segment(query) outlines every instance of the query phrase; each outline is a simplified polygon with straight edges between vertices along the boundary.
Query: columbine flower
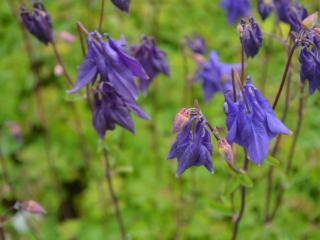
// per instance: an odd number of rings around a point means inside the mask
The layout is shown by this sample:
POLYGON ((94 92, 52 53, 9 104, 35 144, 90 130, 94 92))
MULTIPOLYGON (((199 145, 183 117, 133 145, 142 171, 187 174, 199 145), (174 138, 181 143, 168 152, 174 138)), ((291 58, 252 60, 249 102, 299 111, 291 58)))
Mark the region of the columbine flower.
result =
POLYGON ((100 85, 98 90, 95 94, 94 98, 93 119, 93 124, 95 128, 101 139, 103 139, 107 130, 113 130, 117 124, 130 131, 134 134, 134 124, 131 117, 131 110, 139 117, 146 120, 148 119, 148 115, 137 105, 135 101, 130 101, 124 98, 116 92, 114 88, 110 84, 106 82, 102 82, 100 85))
POLYGON ((127 12, 129 12, 130 4, 130 0, 111 0, 111 2, 121 10, 127 12))
POLYGON ((262 33, 259 27, 255 22, 252 16, 251 18, 250 16, 248 24, 245 20, 241 20, 241 22, 238 28, 240 34, 240 38, 245 51, 247 57, 251 57, 253 58, 259 51, 262 45, 262 40, 263 38, 262 33))
POLYGON ((205 166, 212 174, 213 172, 212 153, 213 149, 210 134, 208 130, 205 126, 207 120, 201 119, 196 118, 198 117, 192 117, 189 121, 184 127, 178 135, 175 142, 172 146, 167 159, 170 160, 176 158, 178 162, 178 167, 176 173, 179 177, 184 171, 193 166, 205 166))
POLYGON ((251 5, 250 0, 222 0, 221 5, 221 7, 225 9, 227 11, 228 19, 229 24, 233 24, 236 23, 237 20, 243 17, 249 16, 251 11, 251 5))
POLYGON ((267 156, 270 141, 279 134, 289 134, 291 133, 276 116, 268 102, 252 84, 249 80, 244 89, 244 96, 236 101, 234 103, 230 97, 226 96, 226 102, 227 124, 228 132, 227 139, 229 143, 236 143, 245 148, 249 157, 255 164, 260 165, 267 156))
POLYGON ((300 72, 300 78, 302 83, 304 84, 307 79, 309 82, 309 94, 312 95, 316 90, 320 91, 320 35, 319 35, 312 30, 308 33, 308 38, 309 42, 313 43, 312 47, 309 46, 309 44, 303 44, 301 50, 300 54, 299 59, 301 65, 300 72))
POLYGON ((307 10, 302 6, 297 3, 299 2, 295 2, 294 6, 288 9, 287 15, 289 26, 290 24, 291 30, 292 31, 299 33, 300 31, 302 27, 302 22, 308 15, 307 10))
POLYGON ((195 34, 193 38, 187 38, 187 43, 189 47, 192 51, 195 54, 199 54, 204 55, 206 52, 206 44, 204 38, 199 35, 197 35, 195 34))
POLYGON ((291 3, 291 0, 273 0, 274 6, 276 10, 277 14, 278 17, 280 21, 287 23, 289 23, 288 16, 288 11, 290 7, 291 3))
POLYGON ((99 80, 98 87, 94 90, 95 94, 94 99, 93 124, 100 137, 104 138, 106 131, 114 129, 116 123, 134 133, 134 127, 130 113, 132 111, 145 120, 149 118, 135 102, 138 92, 137 88, 134 82, 134 78, 138 77, 142 79, 146 79, 147 75, 138 61, 124 52, 122 48, 126 41, 122 38, 119 42, 115 42, 108 36, 108 42, 103 41, 101 35, 97 33, 91 33, 88 37, 88 52, 83 63, 80 66, 78 70, 78 79, 76 85, 69 93, 74 93, 78 91, 86 85, 90 83, 95 84, 99 75, 99 80))
POLYGON ((196 80, 202 80, 202 88, 204 93, 205 101, 209 101, 216 93, 225 91, 231 79, 231 71, 233 67, 239 68, 239 65, 221 63, 218 56, 216 52, 211 52, 209 58, 209 62, 202 64, 200 64, 200 68, 197 74, 196 80))
POLYGON ((31 33, 40 41, 47 45, 51 42, 53 41, 52 24, 51 19, 44 6, 42 2, 37 2, 33 4, 33 9, 32 13, 29 13, 26 8, 22 7, 20 11, 20 15, 23 23, 30 33, 31 33))
POLYGON ((131 48, 133 56, 138 60, 143 67, 147 74, 149 78, 139 78, 139 86, 140 90, 144 93, 148 90, 150 83, 161 73, 165 74, 165 75, 169 76, 170 72, 167 60, 166 54, 157 47, 154 39, 144 36, 141 40, 141 44, 137 46, 134 46, 131 48))
POLYGON ((273 6, 272 4, 272 0, 258 0, 258 11, 263 21, 264 20, 269 16, 272 11, 273 6))
POLYGON ((33 200, 26 200, 28 201, 16 202, 13 207, 16 210, 20 211, 24 211, 28 212, 32 214, 37 214, 42 215, 46 213, 46 212, 42 206, 40 204, 33 200))

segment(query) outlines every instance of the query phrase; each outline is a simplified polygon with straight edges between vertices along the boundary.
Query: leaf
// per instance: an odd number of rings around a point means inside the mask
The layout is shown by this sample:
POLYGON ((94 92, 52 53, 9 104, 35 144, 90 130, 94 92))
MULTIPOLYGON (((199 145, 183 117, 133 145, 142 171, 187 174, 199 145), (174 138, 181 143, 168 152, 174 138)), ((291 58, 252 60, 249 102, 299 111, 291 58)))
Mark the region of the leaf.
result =
POLYGON ((266 159, 267 163, 268 163, 273 166, 275 167, 279 167, 281 164, 281 162, 277 159, 270 155, 268 155, 266 159))
POLYGON ((252 179, 247 175, 249 174, 241 174, 243 175, 238 175, 238 179, 239 179, 241 185, 245 187, 249 188, 253 187, 253 183, 252 179))
POLYGON ((232 178, 227 184, 225 187, 224 192, 224 196, 228 196, 237 189, 240 185, 241 184, 238 178, 232 178))

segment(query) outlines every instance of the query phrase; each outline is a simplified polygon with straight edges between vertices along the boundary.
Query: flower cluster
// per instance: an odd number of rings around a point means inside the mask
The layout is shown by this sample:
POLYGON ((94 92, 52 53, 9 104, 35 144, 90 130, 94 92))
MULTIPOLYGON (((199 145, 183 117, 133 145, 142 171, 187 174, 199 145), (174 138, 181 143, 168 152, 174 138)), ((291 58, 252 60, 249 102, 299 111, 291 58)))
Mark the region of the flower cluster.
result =
POLYGON ((240 68, 240 64, 231 64, 221 63, 218 56, 216 52, 212 51, 209 56, 208 62, 204 63, 199 63, 199 69, 195 78, 195 80, 201 81, 205 99, 208 102, 216 93, 220 92, 224 92, 231 87, 231 72, 232 68, 240 68))
POLYGON ((20 14, 23 23, 30 33, 34 35, 38 40, 47 45, 51 42, 53 41, 52 24, 51 18, 47 12, 42 2, 35 2, 33 5, 33 9, 31 13, 29 13, 25 7, 21 7, 20 14))
POLYGON ((253 58, 259 51, 262 45, 263 36, 259 26, 255 22, 253 18, 254 17, 250 17, 247 23, 244 19, 242 19, 238 28, 238 30, 240 34, 240 39, 247 57, 251 57, 253 58))
POLYGON ((144 35, 141 39, 141 45, 132 46, 131 49, 132 55, 138 60, 145 70, 149 78, 139 78, 139 87, 141 91, 145 94, 147 91, 152 81, 161 73, 162 73, 168 76, 170 75, 170 70, 167 61, 166 53, 160 50, 156 45, 155 40, 144 35))
POLYGON ((135 103, 138 95, 138 91, 134 81, 135 77, 142 79, 147 79, 148 77, 143 68, 137 60, 127 54, 124 50, 125 42, 124 38, 117 42, 113 40, 108 35, 106 42, 98 32, 89 33, 87 41, 88 47, 88 52, 83 62, 78 69, 78 78, 75 87, 68 93, 75 93, 85 86, 89 84, 98 86, 94 90, 94 101, 93 124, 100 137, 104 138, 106 131, 114 129, 116 123, 134 133, 134 126, 130 114, 132 110, 138 116, 143 119, 148 119, 147 114, 135 103))
POLYGON ((176 158, 178 162, 178 166, 176 174, 180 176, 184 171, 193 166, 203 166, 207 168, 209 172, 213 173, 213 164, 212 159, 213 147, 211 141, 211 136, 209 131, 206 126, 207 121, 204 117, 198 110, 194 109, 187 109, 183 108, 177 115, 174 125, 174 129, 180 131, 174 143, 171 148, 167 158, 169 160, 176 158), (177 127, 177 122, 179 122, 179 127, 177 127))
POLYGON ((240 145, 247 151, 247 155, 253 163, 259 165, 266 159, 268 152, 269 144, 272 139, 278 135, 283 134, 291 134, 290 130, 278 119, 269 103, 254 86, 249 79, 242 92, 242 97, 238 98, 235 102, 231 97, 226 95, 226 107, 227 121, 226 121, 228 132, 227 139, 229 143, 235 143, 240 145))
POLYGON ((249 16, 251 12, 251 5, 250 0, 222 0, 221 5, 222 8, 226 10, 228 18, 228 22, 229 24, 233 24, 237 22, 240 18, 249 16))

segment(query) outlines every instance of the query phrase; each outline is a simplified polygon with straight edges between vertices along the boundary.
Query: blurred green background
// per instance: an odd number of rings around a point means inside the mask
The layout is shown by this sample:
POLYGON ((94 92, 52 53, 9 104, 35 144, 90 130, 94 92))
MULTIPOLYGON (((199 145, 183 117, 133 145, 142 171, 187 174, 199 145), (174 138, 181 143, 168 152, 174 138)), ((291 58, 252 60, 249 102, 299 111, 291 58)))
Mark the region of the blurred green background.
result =
MULTIPOLYGON (((139 97, 139 102, 152 118, 148 123, 134 117, 137 132, 135 136, 118 127, 114 132, 108 132, 105 142, 110 152, 114 183, 124 220, 130 239, 230 239, 232 229, 232 217, 239 209, 239 190, 235 194, 235 213, 230 200, 229 193, 239 185, 239 178, 231 174, 219 152, 214 140, 214 162, 215 174, 211 175, 203 167, 189 170, 180 178, 175 178, 176 161, 167 161, 166 156, 175 137, 171 132, 172 121, 179 108, 190 106, 185 100, 185 74, 194 75, 196 67, 192 59, 188 57, 188 73, 185 72, 180 45, 183 38, 196 32, 204 37, 210 50, 216 50, 223 62, 236 63, 240 61, 239 39, 235 26, 228 26, 224 10, 219 9, 219 0, 132 0, 130 16, 120 12, 107 0, 103 31, 116 38, 124 34, 129 44, 137 44, 142 34, 156 35, 159 47, 167 52, 171 70, 171 78, 160 76, 153 84, 148 95, 139 97)), ((22 33, 9 5, 19 7, 19 1, 3 0, 0 4, 0 141, 1 172, 0 185, 1 216, 17 200, 34 199, 48 211, 44 218, 30 217, 28 226, 42 238, 47 240, 64 239, 120 239, 104 174, 98 138, 91 125, 91 114, 81 94, 74 96, 67 96, 65 80, 54 73, 55 61, 52 49, 41 44, 29 34, 32 45, 34 62, 40 78, 39 83, 30 70, 30 64, 24 46, 22 33), (48 155, 56 169, 56 174, 52 176, 48 163, 48 155), (83 135, 79 135, 79 125, 75 122, 79 114, 83 135), (20 128, 22 136, 15 136, 13 131, 20 128), (59 181, 62 187, 58 189, 54 182, 59 181)), ((289 176, 285 176, 284 170, 292 137, 283 137, 277 158, 282 162, 275 172, 277 187, 280 181, 285 181, 286 190, 282 206, 273 222, 269 224, 263 224, 267 172, 270 164, 266 162, 260 167, 250 165, 249 174, 253 182, 248 191, 247 206, 240 228, 239 239, 320 239, 320 164, 319 160, 320 148, 320 96, 318 92, 308 98, 305 108, 302 129, 295 152, 293 170, 289 176)), ((91 31, 97 29, 100 10, 100 1, 88 0, 65 0, 61 1, 44 1, 53 21, 58 47, 72 79, 76 79, 77 67, 82 61, 80 42, 77 35, 76 22, 80 21, 91 31), (72 43, 67 43, 61 36, 61 32, 69 32, 77 39, 72 43)), ((254 3, 253 14, 265 33, 263 48, 255 59, 248 61, 248 72, 257 88, 264 88, 266 98, 273 100, 280 81, 286 59, 286 48, 277 40, 280 36, 275 26, 276 19, 274 15, 262 24, 254 3)), ((225 135, 225 116, 223 111, 224 101, 222 94, 216 95, 213 100, 206 104, 199 84, 194 84, 193 89, 194 98, 199 100, 203 112, 211 123, 222 128, 222 135, 225 135)), ((299 96, 299 72, 298 53, 294 57, 290 107, 286 124, 292 131, 296 127, 299 96)), ((24 228, 19 215, 15 214, 4 227, 7 239, 33 239, 32 233, 24 228)), ((318 1, 300 1, 311 13, 320 7, 318 1)), ((238 167, 242 165, 241 151, 237 147, 235 160, 238 167)), ((284 107, 284 96, 276 112, 280 117, 284 107)), ((281 25, 284 40, 289 28, 281 25)))

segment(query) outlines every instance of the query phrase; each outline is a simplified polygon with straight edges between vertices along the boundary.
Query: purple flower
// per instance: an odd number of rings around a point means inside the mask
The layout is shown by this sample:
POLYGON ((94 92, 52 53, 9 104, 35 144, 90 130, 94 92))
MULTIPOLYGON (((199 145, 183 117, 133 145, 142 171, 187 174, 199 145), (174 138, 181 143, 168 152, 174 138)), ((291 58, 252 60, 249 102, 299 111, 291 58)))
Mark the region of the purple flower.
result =
POLYGON ((289 23, 288 16, 288 11, 291 5, 291 0, 273 0, 274 6, 276 10, 279 20, 286 23, 289 23))
POLYGON ((130 0, 111 0, 111 2, 121 10, 127 12, 129 12, 130 4, 130 0))
POLYGON ((271 12, 273 7, 272 5, 272 1, 268 0, 258 0, 258 11, 263 21, 264 20, 269 16, 271 12))
POLYGON ((42 2, 37 2, 33 4, 33 9, 31 13, 28 12, 26 8, 22 7, 21 7, 20 11, 20 15, 22 20, 22 22, 29 32, 35 36, 38 40, 47 45, 51 42, 53 41, 52 27, 52 23, 51 19, 44 6, 42 2))
POLYGON ((137 105, 135 101, 129 101, 118 94, 115 90, 110 84, 106 82, 102 82, 99 87, 99 90, 95 94, 94 99, 93 120, 93 124, 95 128, 101 139, 103 139, 107 130, 113 130, 117 124, 128 130, 134 134, 134 124, 131 117, 131 110, 139 117, 146 120, 148 119, 148 115, 137 105))
POLYGON ((145 70, 149 78, 139 78, 139 87, 141 91, 145 94, 147 91, 152 81, 161 73, 165 74, 165 75, 169 76, 170 74, 169 66, 167 60, 166 53, 157 48, 156 44, 154 39, 144 36, 141 40, 141 44, 131 48, 133 56, 138 60, 145 70))
POLYGON ((205 128, 206 120, 200 120, 196 118, 192 118, 184 127, 178 135, 175 142, 172 146, 167 159, 170 160, 176 158, 178 162, 178 166, 176 174, 180 176, 184 171, 193 166, 204 166, 213 174, 213 169, 212 156, 213 148, 209 131, 205 128))
POLYGON ((314 46, 313 48, 309 49, 309 46, 305 45, 303 45, 300 53, 299 60, 301 65, 300 70, 300 78, 302 83, 304 84, 307 79, 309 82, 309 94, 312 95, 316 90, 320 91, 320 37, 316 34, 312 37, 311 32, 309 37, 310 41, 313 42, 314 46))
POLYGON ((216 93, 225 91, 227 86, 231 79, 231 71, 233 67, 239 68, 240 66, 236 64, 226 64, 220 62, 217 53, 213 51, 210 54, 208 63, 200 64, 199 66, 199 70, 196 76, 196 80, 202 80, 202 88, 204 93, 205 101, 208 102, 216 93))
POLYGON ((245 20, 241 20, 240 27, 239 26, 240 32, 240 38, 245 51, 247 57, 251 57, 253 58, 259 51, 262 45, 262 41, 263 37, 262 33, 259 27, 255 22, 252 16, 251 18, 250 16, 248 24, 245 20))
POLYGON ((287 14, 288 22, 291 28, 291 31, 298 32, 296 33, 300 32, 300 31, 302 27, 302 22, 308 15, 307 10, 302 6, 297 3, 299 2, 295 2, 295 5, 288 10, 287 14))
POLYGON ((221 5, 222 8, 226 10, 228 17, 228 22, 229 24, 233 24, 237 22, 240 18, 245 17, 250 15, 251 9, 251 5, 250 0, 222 0, 221 5))
POLYGON ((204 38, 199 35, 197 35, 195 34, 193 38, 187 38, 187 43, 189 47, 192 51, 195 54, 199 54, 204 55, 206 52, 206 44, 204 38))
POLYGON ((228 131, 227 140, 230 143, 235 143, 240 145, 246 150, 249 157, 255 164, 260 165, 267 156, 270 141, 279 134, 289 134, 291 133, 276 116, 268 102, 252 84, 249 80, 244 89, 244 96, 236 101, 234 103, 230 97, 226 96, 226 102, 227 124, 228 131))

